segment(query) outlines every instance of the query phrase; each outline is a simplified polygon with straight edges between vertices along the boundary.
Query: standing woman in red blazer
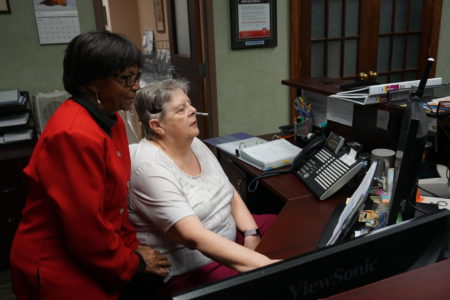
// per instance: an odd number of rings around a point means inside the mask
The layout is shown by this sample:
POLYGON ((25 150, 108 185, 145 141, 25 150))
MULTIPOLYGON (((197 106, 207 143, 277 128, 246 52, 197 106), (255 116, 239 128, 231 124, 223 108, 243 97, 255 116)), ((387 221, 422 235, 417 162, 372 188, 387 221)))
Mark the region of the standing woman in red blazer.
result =
POLYGON ((130 223, 127 210, 127 197, 130 174, 130 160, 125 127, 118 110, 129 110, 139 88, 139 69, 142 64, 142 57, 137 47, 121 36, 106 31, 84 33, 74 38, 65 51, 63 80, 65 89, 73 96, 63 103, 48 122, 38 142, 28 165, 24 170, 29 179, 29 193, 22 213, 23 217, 16 234, 11 253, 11 271, 14 291, 19 299, 118 299, 121 287, 138 274, 148 272, 162 276, 168 274, 170 264, 165 257, 148 246, 138 245, 135 230, 130 223))

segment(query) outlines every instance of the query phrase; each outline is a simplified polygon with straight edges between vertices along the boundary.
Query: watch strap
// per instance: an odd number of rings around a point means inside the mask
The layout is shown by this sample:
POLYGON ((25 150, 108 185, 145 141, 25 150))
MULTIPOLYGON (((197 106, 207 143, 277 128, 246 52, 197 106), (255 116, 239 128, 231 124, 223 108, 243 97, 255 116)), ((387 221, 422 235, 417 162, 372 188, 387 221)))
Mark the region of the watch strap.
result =
POLYGON ((243 233, 244 237, 249 236, 253 236, 255 235, 260 236, 261 234, 260 235, 260 231, 257 227, 257 229, 253 229, 244 231, 243 233))

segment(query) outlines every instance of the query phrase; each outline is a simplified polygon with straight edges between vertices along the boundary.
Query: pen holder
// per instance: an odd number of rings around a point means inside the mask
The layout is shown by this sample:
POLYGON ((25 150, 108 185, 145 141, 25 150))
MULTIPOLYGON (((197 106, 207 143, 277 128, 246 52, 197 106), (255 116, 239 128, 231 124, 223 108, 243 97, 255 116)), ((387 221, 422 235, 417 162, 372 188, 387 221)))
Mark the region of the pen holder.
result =
POLYGON ((307 138, 308 134, 312 132, 312 119, 309 117, 304 119, 298 120, 295 124, 294 128, 295 140, 298 146, 302 147, 308 142, 307 138))

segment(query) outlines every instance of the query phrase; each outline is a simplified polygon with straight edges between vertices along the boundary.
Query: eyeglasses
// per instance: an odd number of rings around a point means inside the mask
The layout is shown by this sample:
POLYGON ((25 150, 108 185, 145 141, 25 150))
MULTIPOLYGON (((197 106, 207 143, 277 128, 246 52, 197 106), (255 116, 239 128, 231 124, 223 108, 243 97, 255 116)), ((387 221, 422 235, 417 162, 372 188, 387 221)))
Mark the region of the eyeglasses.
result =
POLYGON ((140 78, 141 77, 141 73, 139 72, 136 74, 130 74, 126 75, 122 74, 114 74, 114 76, 118 78, 128 87, 133 87, 140 78))

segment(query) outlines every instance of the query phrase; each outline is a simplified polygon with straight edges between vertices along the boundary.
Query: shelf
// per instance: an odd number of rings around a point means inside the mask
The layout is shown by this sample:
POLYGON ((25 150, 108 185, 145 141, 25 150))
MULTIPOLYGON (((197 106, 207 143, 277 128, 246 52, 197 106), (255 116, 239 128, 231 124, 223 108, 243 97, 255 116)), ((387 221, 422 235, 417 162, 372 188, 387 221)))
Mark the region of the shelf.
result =
POLYGON ((33 114, 31 107, 31 103, 28 92, 22 90, 20 94, 25 100, 20 102, 20 104, 0 105, 0 149, 10 144, 20 143, 21 144, 25 143, 34 144, 36 137, 33 114))

